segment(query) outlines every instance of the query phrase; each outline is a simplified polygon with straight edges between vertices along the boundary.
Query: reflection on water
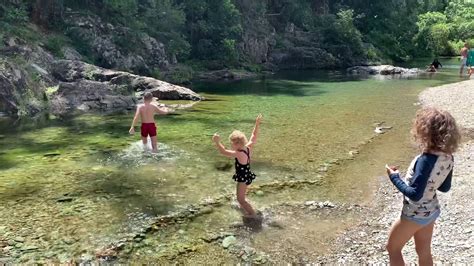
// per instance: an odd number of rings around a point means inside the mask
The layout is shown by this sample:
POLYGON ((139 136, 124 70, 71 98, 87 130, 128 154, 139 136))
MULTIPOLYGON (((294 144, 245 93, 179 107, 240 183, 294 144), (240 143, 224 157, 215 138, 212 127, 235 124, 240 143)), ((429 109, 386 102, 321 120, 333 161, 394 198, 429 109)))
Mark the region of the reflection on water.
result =
MULTIPOLYGON (((154 217, 194 205, 204 200, 210 201, 222 195, 232 195, 236 185, 231 181, 233 161, 220 156, 210 140, 213 133, 219 132, 227 145, 226 137, 235 128, 250 134, 257 113, 265 114, 261 132, 252 162, 258 177, 252 187, 262 192, 251 191, 250 198, 259 209, 294 201, 317 200, 331 200, 337 202, 363 202, 369 200, 378 175, 383 174, 383 165, 388 162, 402 162, 414 152, 408 134, 411 120, 416 109, 417 95, 423 88, 458 81, 456 60, 441 60, 445 67, 433 76, 423 75, 406 77, 365 77, 346 75, 344 71, 290 71, 259 79, 225 83, 197 83, 194 88, 208 99, 173 115, 157 117, 158 127, 159 153, 144 152, 139 136, 129 136, 128 128, 133 115, 85 115, 60 119, 46 116, 34 121, 0 119, 0 234, 9 241, 22 236, 23 244, 14 245, 6 255, 20 261, 44 259, 46 255, 58 260, 85 255, 93 255, 96 249, 136 232, 153 221, 154 217), (374 138, 375 124, 382 122, 394 129, 374 138), (26 245, 37 247, 26 254, 23 249, 26 245), (281 185, 275 190, 269 189, 277 182, 292 186, 281 185), (315 185, 308 185, 307 180, 323 180, 315 185)), ((239 219, 238 214, 225 204, 193 222, 164 230, 147 240, 148 245, 167 254, 181 240, 192 241, 213 230, 227 230, 232 222, 239 219), (182 229, 186 234, 177 234, 182 229)), ((315 219, 301 226, 304 232, 315 232, 314 241, 307 239, 307 243, 322 243, 340 229, 332 227, 331 221, 315 219), (328 230, 311 230, 319 226, 328 230)), ((263 232, 256 247, 263 247, 262 242, 296 238, 290 236, 290 230, 263 232)), ((348 217, 340 216, 341 224, 347 225, 348 217)), ((306 217, 300 221, 309 221, 312 217, 306 217)))

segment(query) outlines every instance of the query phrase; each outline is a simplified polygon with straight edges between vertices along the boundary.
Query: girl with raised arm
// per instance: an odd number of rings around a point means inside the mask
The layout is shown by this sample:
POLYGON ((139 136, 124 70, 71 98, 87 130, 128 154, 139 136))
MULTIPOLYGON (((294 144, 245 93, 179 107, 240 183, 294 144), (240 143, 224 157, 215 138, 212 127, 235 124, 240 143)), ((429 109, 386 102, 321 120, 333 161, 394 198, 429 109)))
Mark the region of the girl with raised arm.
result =
POLYGON ((253 149, 256 143, 259 131, 260 124, 263 116, 259 114, 256 119, 256 122, 249 142, 243 132, 236 130, 234 130, 229 137, 231 144, 231 150, 226 149, 224 145, 221 142, 220 137, 217 133, 213 135, 212 139, 221 154, 230 158, 235 158, 235 173, 233 176, 233 180, 237 183, 236 190, 237 200, 244 215, 251 218, 257 217, 254 209, 246 200, 246 192, 248 187, 257 176, 252 172, 250 167, 251 157, 253 154, 253 149))

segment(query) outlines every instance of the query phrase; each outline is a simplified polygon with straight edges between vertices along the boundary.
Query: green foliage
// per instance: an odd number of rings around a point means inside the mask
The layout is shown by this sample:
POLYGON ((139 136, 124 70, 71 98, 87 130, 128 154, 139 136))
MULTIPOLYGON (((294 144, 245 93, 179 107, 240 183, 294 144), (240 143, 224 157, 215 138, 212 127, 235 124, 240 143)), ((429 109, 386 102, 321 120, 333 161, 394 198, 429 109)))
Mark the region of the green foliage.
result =
POLYGON ((334 25, 335 26, 334 30, 338 35, 340 43, 350 44, 357 54, 362 52, 362 36, 359 30, 355 27, 354 22, 354 12, 351 8, 346 10, 342 10, 337 13, 337 18, 334 25))
POLYGON ((462 46, 462 40, 466 40, 474 37, 474 2, 463 1, 455 0, 448 3, 445 10, 443 10, 436 12, 427 12, 419 15, 417 24, 418 32, 414 38, 416 47, 426 54, 443 55, 452 55, 457 54, 462 46))
POLYGON ((151 78, 152 77, 156 79, 160 79, 159 80, 163 79, 163 74, 162 74, 160 69, 157 68, 153 69, 153 70, 151 74, 151 78))
POLYGON ((51 52, 56 56, 60 57, 60 58, 64 56, 62 50, 62 48, 66 46, 68 44, 69 40, 65 37, 61 35, 57 35, 55 34, 47 37, 45 44, 45 48, 49 50, 51 52))
POLYGON ((202 1, 188 0, 184 1, 184 9, 186 13, 186 20, 189 33, 189 41, 194 44, 191 51, 191 58, 207 60, 220 60, 225 61, 231 59, 232 61, 236 60, 235 51, 235 44, 238 40, 243 30, 240 21, 240 13, 235 6, 230 0, 206 0, 202 1))
POLYGON ((29 19, 28 14, 24 5, 20 5, 18 6, 6 6, 0 9, 3 14, 3 19, 5 22, 17 24, 21 24, 23 25, 28 22, 29 19))
MULTIPOLYGON (((112 41, 126 53, 133 53, 142 48, 137 45, 140 35, 145 33, 164 43, 166 53, 171 60, 193 65, 191 70, 178 67, 176 76, 171 78, 180 81, 186 81, 193 69, 243 68, 257 72, 262 66, 252 65, 252 56, 262 54, 260 45, 264 38, 271 45, 262 49, 286 51, 304 51, 306 47, 325 50, 320 54, 330 54, 338 61, 348 64, 359 62, 364 59, 377 60, 384 58, 403 60, 415 56, 440 55, 452 55, 457 53, 464 40, 474 39, 474 1, 456 0, 397 0, 375 1, 345 0, 324 1, 304 0, 273 0, 269 1, 237 0, 60 0, 45 1, 41 6, 37 1, 23 1, 4 1, 0 3, 0 37, 14 35, 33 42, 43 42, 48 50, 60 57, 63 45, 70 43, 90 62, 94 62, 91 40, 84 40, 66 27, 56 27, 56 34, 44 36, 26 24, 30 19, 35 22, 39 14, 49 14, 52 3, 61 3, 72 11, 100 16, 104 22, 127 27, 131 30, 113 37, 112 41), (61 37, 65 31, 72 41, 61 37), (251 40, 244 45, 243 40, 251 40)), ((157 69, 151 74, 160 79, 165 75, 157 69)), ((52 16, 60 20, 63 16, 52 16)))
POLYGON ((45 89, 45 95, 48 100, 52 95, 58 91, 59 87, 59 85, 56 86, 48 87, 45 89))
POLYGON ((194 72, 192 68, 188 66, 183 65, 179 65, 175 67, 171 73, 171 74, 166 76, 166 80, 172 83, 177 84, 185 84, 189 83, 192 79, 194 75, 194 72))
POLYGON ((122 18, 123 22, 124 22, 128 19, 133 17, 137 15, 138 9, 137 1, 135 0, 104 0, 105 5, 109 12, 111 13, 115 13, 117 14, 117 18, 122 18))

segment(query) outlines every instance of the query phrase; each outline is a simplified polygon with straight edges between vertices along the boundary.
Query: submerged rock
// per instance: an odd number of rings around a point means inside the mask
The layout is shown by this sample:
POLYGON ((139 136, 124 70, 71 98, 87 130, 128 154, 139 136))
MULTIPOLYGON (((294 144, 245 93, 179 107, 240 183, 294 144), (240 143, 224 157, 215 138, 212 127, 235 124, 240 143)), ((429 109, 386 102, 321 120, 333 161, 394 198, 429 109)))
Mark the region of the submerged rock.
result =
POLYGON ((226 249, 233 245, 235 245, 237 242, 237 240, 235 236, 228 236, 224 238, 222 242, 222 247, 226 249))

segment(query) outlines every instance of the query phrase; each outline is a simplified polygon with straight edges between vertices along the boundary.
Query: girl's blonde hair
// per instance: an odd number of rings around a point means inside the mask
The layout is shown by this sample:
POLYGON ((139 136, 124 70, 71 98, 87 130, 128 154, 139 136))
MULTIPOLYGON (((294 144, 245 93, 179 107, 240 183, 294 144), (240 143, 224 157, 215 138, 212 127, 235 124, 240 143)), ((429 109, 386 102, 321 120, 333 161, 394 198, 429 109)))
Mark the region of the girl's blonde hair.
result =
POLYGON ((229 138, 230 142, 237 145, 245 146, 248 142, 248 141, 244 133, 238 130, 235 130, 230 134, 229 138))
POLYGON ((412 134, 422 150, 425 151, 439 151, 451 154, 457 150, 461 136, 455 120, 449 112, 431 107, 421 109, 417 113, 413 125, 412 134))

